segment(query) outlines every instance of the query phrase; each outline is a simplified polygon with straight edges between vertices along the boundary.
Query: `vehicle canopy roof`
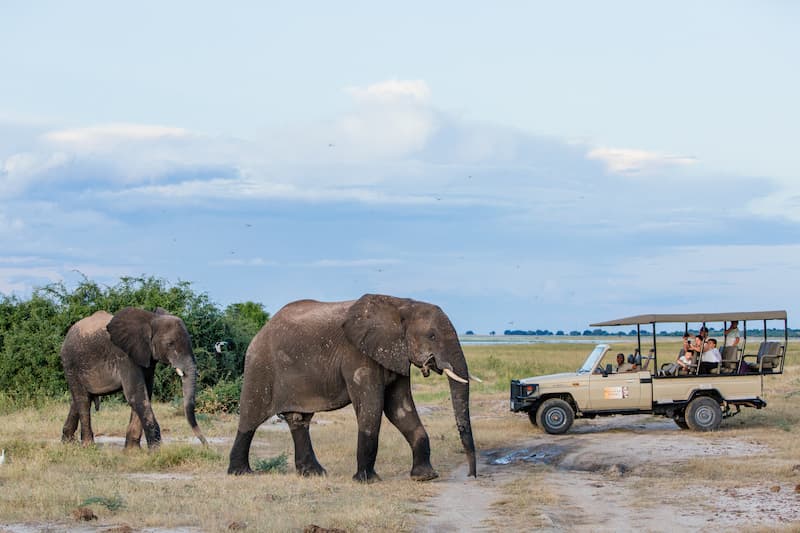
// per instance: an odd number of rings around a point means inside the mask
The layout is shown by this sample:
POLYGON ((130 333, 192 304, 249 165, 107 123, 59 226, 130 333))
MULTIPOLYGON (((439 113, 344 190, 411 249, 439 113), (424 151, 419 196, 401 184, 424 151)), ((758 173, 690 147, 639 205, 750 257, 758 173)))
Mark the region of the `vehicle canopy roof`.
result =
POLYGON ((695 322, 699 323, 716 322, 744 321, 753 320, 787 320, 787 315, 785 310, 778 310, 774 311, 742 312, 718 313, 665 314, 647 314, 634 316, 590 324, 591 327, 610 326, 620 326, 661 323, 684 323, 695 322))

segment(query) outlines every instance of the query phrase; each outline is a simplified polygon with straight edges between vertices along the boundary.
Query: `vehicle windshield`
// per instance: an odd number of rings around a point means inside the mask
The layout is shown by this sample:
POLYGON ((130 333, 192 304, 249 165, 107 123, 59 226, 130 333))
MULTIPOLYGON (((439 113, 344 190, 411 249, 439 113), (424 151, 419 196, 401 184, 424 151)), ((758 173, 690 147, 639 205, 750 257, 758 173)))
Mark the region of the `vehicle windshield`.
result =
POLYGON ((593 350, 587 357, 584 363, 578 371, 579 374, 584 373, 589 373, 593 372, 601 358, 602 358, 609 349, 609 345, 601 344, 596 346, 593 350))

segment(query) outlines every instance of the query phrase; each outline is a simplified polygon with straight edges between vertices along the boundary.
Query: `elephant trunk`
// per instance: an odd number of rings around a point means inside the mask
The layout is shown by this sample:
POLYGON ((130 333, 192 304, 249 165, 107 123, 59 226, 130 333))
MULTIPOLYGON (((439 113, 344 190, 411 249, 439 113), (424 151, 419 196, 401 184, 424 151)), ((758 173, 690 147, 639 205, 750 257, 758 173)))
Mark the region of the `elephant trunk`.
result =
MULTIPOLYGON (((476 478, 476 463, 475 446, 472 433, 469 409, 469 383, 462 383, 450 377, 449 381, 451 397, 456 423, 463 446, 467 457, 469 468, 469 475, 476 478)), ((453 364, 453 370, 455 374, 465 377, 469 375, 465 359, 460 349, 460 361, 453 364)))
POLYGON ((205 445, 207 445, 207 441, 201 431, 197 423, 195 413, 195 396, 197 376, 196 367, 193 363, 185 367, 182 372, 178 372, 182 379, 183 405, 186 418, 196 437, 205 445))

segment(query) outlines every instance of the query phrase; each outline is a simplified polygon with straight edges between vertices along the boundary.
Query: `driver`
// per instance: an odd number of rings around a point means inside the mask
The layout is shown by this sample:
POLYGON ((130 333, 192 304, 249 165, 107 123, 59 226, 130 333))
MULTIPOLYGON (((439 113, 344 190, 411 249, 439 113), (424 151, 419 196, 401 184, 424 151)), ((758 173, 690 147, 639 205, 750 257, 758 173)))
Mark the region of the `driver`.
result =
POLYGON ((630 372, 635 370, 635 366, 632 364, 625 361, 625 355, 622 353, 618 353, 616 357, 617 362, 617 366, 616 371, 619 373, 626 372, 630 372))

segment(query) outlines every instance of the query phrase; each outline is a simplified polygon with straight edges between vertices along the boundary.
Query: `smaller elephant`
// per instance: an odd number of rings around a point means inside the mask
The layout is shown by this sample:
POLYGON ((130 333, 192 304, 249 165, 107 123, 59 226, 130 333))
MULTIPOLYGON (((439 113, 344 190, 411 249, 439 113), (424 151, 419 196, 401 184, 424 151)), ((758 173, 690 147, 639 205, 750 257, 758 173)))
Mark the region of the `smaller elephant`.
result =
POLYGON ((74 441, 74 434, 80 420, 82 444, 89 445, 95 441, 91 426, 90 406, 93 401, 99 407, 99 397, 122 390, 131 408, 130 422, 126 434, 125 448, 139 447, 143 430, 149 449, 157 448, 161 441, 160 428, 153 412, 151 402, 156 362, 171 364, 182 379, 183 401, 186 418, 196 436, 203 444, 207 443, 197 424, 195 414, 196 364, 189 334, 182 320, 159 308, 154 313, 129 306, 114 315, 101 310, 79 321, 70 328, 63 343, 60 355, 72 399, 69 413, 63 428, 62 442, 74 441))

